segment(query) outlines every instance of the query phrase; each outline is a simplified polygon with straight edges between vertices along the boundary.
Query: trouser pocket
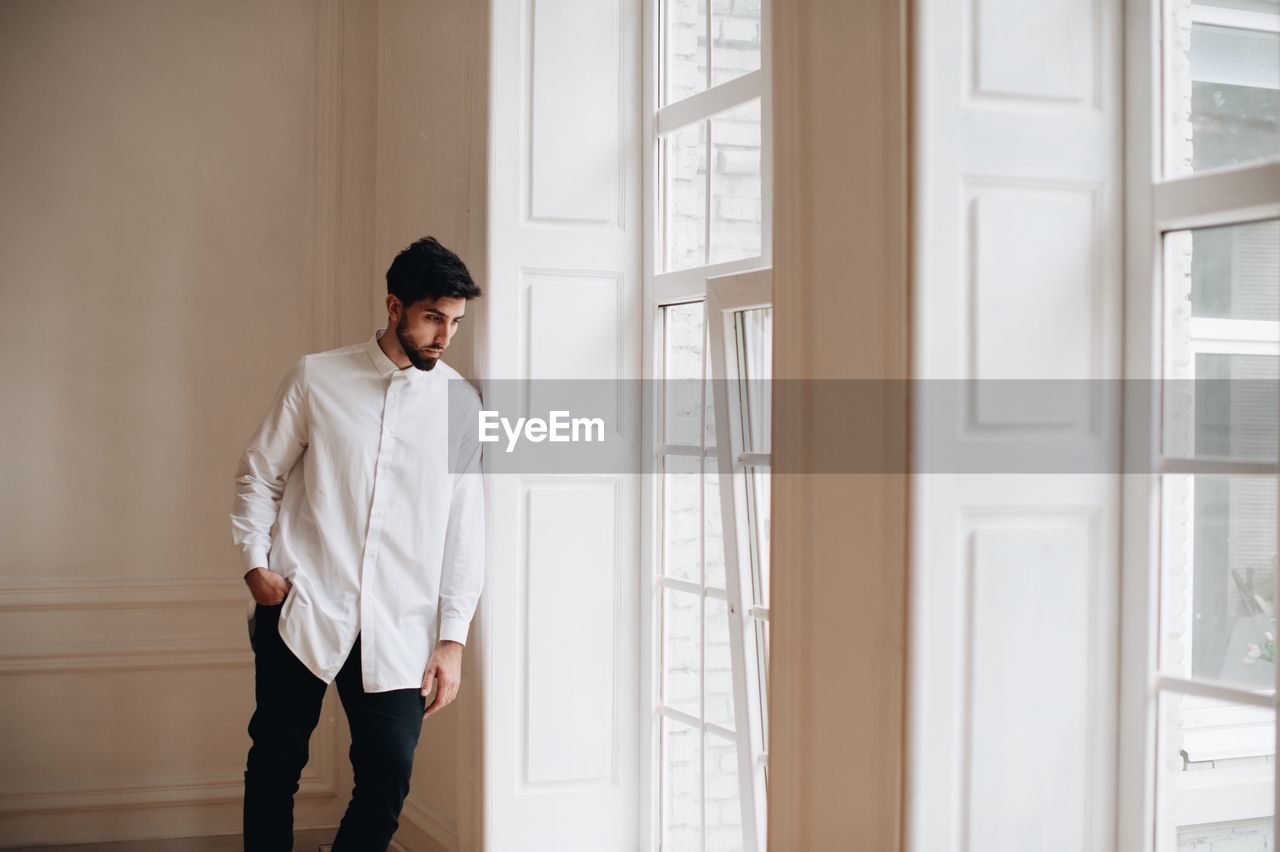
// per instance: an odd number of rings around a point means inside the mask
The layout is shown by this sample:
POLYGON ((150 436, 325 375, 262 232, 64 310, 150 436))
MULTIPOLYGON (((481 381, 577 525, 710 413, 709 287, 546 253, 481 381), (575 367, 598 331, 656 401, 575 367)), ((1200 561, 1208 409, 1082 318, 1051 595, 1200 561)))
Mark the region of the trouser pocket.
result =
POLYGON ((247 607, 247 630, 251 649, 256 653, 258 649, 257 643, 260 631, 268 628, 263 626, 266 621, 277 615, 283 604, 263 605, 251 599, 247 607))
POLYGON ((256 654, 255 631, 257 616, 257 602, 251 599, 247 608, 247 631, 251 648, 256 654))

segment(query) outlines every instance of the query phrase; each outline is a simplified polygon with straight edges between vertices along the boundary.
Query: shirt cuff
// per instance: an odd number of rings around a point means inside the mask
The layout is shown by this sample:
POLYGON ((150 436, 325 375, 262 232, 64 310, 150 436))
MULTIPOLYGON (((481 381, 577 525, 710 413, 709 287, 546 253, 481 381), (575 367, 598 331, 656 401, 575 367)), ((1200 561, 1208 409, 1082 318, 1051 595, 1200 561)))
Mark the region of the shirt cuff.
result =
POLYGON ((244 564, 244 568, 242 575, 255 568, 269 568, 268 555, 267 549, 254 548, 242 551, 242 556, 244 564))
POLYGON ((469 623, 460 619, 454 618, 447 618, 442 620, 438 638, 438 642, 447 641, 455 641, 465 645, 469 627, 469 623))

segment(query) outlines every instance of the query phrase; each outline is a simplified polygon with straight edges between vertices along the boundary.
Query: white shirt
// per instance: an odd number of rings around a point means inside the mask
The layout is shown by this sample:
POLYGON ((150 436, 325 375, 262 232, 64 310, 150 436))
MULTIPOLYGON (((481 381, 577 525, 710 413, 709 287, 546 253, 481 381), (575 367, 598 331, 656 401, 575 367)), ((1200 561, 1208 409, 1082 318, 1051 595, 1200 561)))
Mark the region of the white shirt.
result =
POLYGON ((364 692, 418 688, 437 638, 464 643, 483 585, 484 551, 483 487, 477 426, 480 398, 474 388, 442 360, 430 371, 397 368, 377 344, 385 329, 378 329, 367 342, 301 357, 281 382, 268 411, 239 459, 231 518, 233 540, 243 553, 243 571, 264 566, 293 582, 278 617, 281 639, 316 676, 329 683, 337 676, 359 633, 364 692))

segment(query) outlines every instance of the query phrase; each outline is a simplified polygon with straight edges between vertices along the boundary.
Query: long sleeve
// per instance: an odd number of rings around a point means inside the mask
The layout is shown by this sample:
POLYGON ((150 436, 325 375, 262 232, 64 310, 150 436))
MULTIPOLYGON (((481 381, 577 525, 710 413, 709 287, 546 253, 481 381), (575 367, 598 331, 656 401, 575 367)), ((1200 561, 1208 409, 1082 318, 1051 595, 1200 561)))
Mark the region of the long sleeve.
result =
POLYGON ((439 607, 440 615, 439 641, 450 640, 465 644, 470 625, 484 584, 485 552, 484 488, 481 460, 481 446, 476 428, 476 418, 472 416, 459 422, 460 441, 442 564, 439 607))
POLYGON ((306 357, 298 360, 280 383, 268 410, 240 457, 235 478, 235 491, 231 513, 232 539, 242 554, 244 571, 268 565, 271 529, 277 517, 287 475, 309 443, 306 403, 306 357))

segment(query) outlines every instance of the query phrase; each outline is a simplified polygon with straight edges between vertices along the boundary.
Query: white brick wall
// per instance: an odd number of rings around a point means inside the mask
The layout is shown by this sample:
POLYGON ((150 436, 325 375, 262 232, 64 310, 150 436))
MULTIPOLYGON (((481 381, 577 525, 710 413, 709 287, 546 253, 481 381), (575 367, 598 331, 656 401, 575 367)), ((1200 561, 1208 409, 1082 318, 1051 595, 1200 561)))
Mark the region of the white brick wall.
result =
MULTIPOLYGON (((757 255, 761 250, 762 212, 760 182, 760 114, 758 101, 711 120, 712 144, 712 200, 706 198, 706 122, 685 128, 666 138, 665 153, 669 178, 667 208, 668 269, 685 269, 707 262, 705 232, 708 212, 711 217, 712 238, 709 262, 715 263, 757 255)), ((759 0, 713 0, 713 84, 720 84, 760 67, 759 0)), ((668 72, 668 89, 672 103, 706 88, 706 22, 697 0, 675 0, 670 5, 668 72)))
MULTIPOLYGON (((670 135, 664 141, 667 268, 673 271, 760 254, 762 222, 760 110, 757 101, 670 135), (706 197, 707 168, 711 168, 711 198, 706 197), (708 215, 711 227, 711 249, 705 244, 708 215), (708 131, 713 143, 709 161, 706 148, 708 131)), ((700 814, 705 803, 705 849, 720 852, 743 849, 735 743, 711 737, 702 744, 698 731, 664 719, 663 756, 663 850, 703 850, 700 814), (705 748, 705 777, 700 776, 700 750, 705 748)), ((723 601, 705 600, 705 623, 697 596, 666 591, 664 595, 664 702, 697 715, 701 695, 706 719, 733 728, 734 719, 727 607, 723 601)), ((725 587, 725 575, 718 486, 714 459, 700 468, 694 458, 668 459, 663 487, 664 573, 696 582, 700 554, 709 586, 725 587)), ((710 392, 702 412, 703 322, 700 308, 684 307, 666 310, 666 442, 697 443, 701 427, 708 447, 715 441, 710 392), (672 377, 692 380, 671 385, 672 377)), ((668 0, 668 104, 704 90, 707 76, 706 0, 668 0)), ((710 0, 714 60, 711 83, 719 84, 760 67, 760 0, 710 0)))

